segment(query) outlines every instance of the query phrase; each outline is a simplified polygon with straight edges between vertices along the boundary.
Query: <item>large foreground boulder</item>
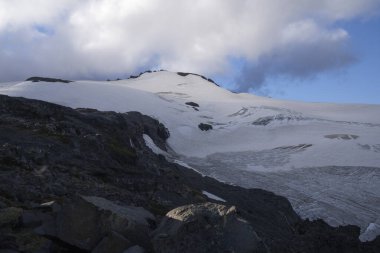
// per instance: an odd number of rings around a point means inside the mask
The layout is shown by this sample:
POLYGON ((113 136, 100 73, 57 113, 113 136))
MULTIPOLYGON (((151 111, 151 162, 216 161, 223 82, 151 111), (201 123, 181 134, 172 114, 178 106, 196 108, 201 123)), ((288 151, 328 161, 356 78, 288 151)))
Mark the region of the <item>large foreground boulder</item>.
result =
POLYGON ((85 250, 92 250, 103 238, 108 237, 100 243, 104 244, 108 241, 118 241, 128 246, 128 241, 138 244, 143 245, 149 240, 149 234, 151 231, 150 223, 154 222, 155 217, 148 211, 140 207, 118 205, 104 198, 96 197, 76 196, 74 199, 67 200, 63 203, 62 208, 57 217, 57 237, 66 242, 85 250), (121 236, 115 236, 115 232, 121 236), (119 239, 123 237, 127 240, 119 239))
POLYGON ((252 252, 266 252, 265 247, 249 223, 238 216, 235 207, 229 207, 213 203, 203 203, 201 204, 196 204, 179 207, 170 211, 163 220, 157 230, 154 232, 153 245, 155 252, 173 253, 178 252, 184 253, 191 252, 233 252, 237 253, 252 252))

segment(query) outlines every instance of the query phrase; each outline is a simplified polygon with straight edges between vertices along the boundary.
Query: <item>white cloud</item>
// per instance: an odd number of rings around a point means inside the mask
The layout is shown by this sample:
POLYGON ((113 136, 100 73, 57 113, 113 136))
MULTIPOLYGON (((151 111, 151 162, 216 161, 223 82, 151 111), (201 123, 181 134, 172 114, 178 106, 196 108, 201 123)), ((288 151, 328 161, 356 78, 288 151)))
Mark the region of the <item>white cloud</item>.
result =
MULTIPOLYGON (((349 36, 346 31, 337 27, 336 22, 371 15, 377 10, 380 4, 379 0, 246 0, 123 0, 84 0, 80 1, 68 0, 55 1, 47 0, 30 1, 26 0, 0 0, 0 76, 4 79, 22 79, 31 75, 46 75, 70 78, 92 78, 115 77, 120 74, 151 67, 211 74, 224 73, 228 70, 230 57, 244 58, 248 64, 245 69, 249 72, 253 69, 265 80, 266 75, 276 74, 301 75, 312 74, 349 63, 352 57, 346 47, 349 36), (296 71, 306 60, 311 61, 305 71, 296 71), (318 55, 312 53, 314 45, 318 46, 318 55), (269 67, 272 60, 275 67, 269 67), (305 57, 310 53, 311 57, 305 57)), ((254 86, 249 78, 244 75, 242 79, 254 86)))

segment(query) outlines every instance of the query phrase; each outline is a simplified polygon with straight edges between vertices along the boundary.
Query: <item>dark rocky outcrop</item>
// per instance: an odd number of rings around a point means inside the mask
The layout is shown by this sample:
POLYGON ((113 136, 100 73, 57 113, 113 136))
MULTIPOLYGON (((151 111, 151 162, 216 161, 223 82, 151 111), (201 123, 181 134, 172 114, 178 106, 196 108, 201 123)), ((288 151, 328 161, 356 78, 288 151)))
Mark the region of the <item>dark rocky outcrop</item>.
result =
MULTIPOLYGON (((228 231, 235 231, 235 226, 249 230, 253 242, 259 242, 271 252, 379 252, 380 239, 367 243, 361 243, 358 239, 358 228, 351 226, 332 228, 322 221, 302 221, 285 198, 260 189, 247 189, 225 184, 168 161, 164 156, 155 154, 146 146, 143 135, 149 135, 156 145, 165 150, 169 131, 156 120, 136 112, 123 113, 101 112, 91 109, 73 109, 44 102, 20 98, 13 98, 0 95, 0 249, 13 252, 101 252, 108 247, 116 252, 123 248, 128 252, 162 252, 160 241, 156 236, 176 224, 179 233, 171 235, 202 244, 197 234, 209 236, 216 242, 223 241, 223 246, 213 248, 215 252, 220 252, 221 247, 228 249, 234 245, 234 240, 229 238, 228 231), (185 232, 186 222, 174 223, 171 219, 174 210, 183 210, 183 215, 191 210, 189 231, 185 232), (219 203, 203 195, 202 191, 211 192, 226 200, 225 207, 205 202, 219 203), (232 221, 231 229, 224 230, 221 221, 225 219, 232 221), (236 210, 227 214, 231 206, 235 206, 236 210), (238 219, 244 219, 247 223, 241 223, 238 219), (204 218, 204 214, 211 217, 216 219, 204 218), (223 210, 217 216, 216 210, 223 210), (186 208, 175 209, 182 206, 186 208)), ((195 252, 196 245, 188 245, 180 251, 195 252)))
POLYGON ((198 104, 194 102, 187 102, 184 104, 194 107, 199 107, 199 104, 198 104))
POLYGON ((67 80, 54 78, 40 77, 29 77, 31 78, 26 79, 26 81, 39 82, 54 82, 69 83, 73 81, 67 80))
POLYGON ((200 123, 198 126, 199 129, 203 131, 213 130, 211 129, 213 129, 212 125, 205 123, 200 123))
POLYGON ((153 70, 148 70, 141 72, 137 75, 130 75, 129 78, 126 79, 134 79, 138 78, 142 75, 146 73, 149 73, 162 72, 167 70, 159 69, 161 70, 155 70, 151 71, 153 70))
POLYGON ((191 106, 195 111, 199 111, 199 104, 198 104, 194 102, 187 102, 184 104, 191 106))
POLYGON ((210 78, 205 77, 205 76, 193 73, 183 72, 177 72, 178 75, 181 76, 193 75, 201 77, 201 78, 214 84, 217 86, 220 86, 217 83, 210 78))

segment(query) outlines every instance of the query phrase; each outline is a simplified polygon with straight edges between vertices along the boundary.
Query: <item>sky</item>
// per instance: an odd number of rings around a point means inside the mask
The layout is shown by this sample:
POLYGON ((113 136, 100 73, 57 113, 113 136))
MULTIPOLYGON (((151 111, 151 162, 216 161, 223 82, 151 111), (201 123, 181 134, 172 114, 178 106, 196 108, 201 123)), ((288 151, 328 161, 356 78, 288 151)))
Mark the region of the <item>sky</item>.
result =
POLYGON ((226 88, 239 92, 248 92, 276 98, 318 102, 353 103, 367 103, 380 104, 380 0, 169 0, 57 0, 0 0, 0 82, 24 80, 31 76, 46 76, 76 80, 83 79, 100 80, 122 78, 150 69, 164 69, 172 71, 193 72, 210 77, 226 88))

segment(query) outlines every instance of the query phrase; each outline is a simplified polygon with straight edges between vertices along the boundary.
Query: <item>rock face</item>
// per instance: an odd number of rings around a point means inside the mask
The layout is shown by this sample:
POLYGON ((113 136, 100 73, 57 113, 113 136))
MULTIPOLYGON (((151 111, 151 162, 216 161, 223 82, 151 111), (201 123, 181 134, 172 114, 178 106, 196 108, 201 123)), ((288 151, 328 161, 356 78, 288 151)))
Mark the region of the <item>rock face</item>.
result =
POLYGON ((249 223, 237 216, 236 207, 229 207, 213 203, 200 204, 183 206, 172 210, 168 213, 156 231, 153 242, 156 252, 165 252, 169 253, 182 252, 234 252, 238 253, 253 252, 266 252, 263 244, 249 223))
POLYGON ((166 150, 166 140, 169 136, 167 129, 156 120, 137 112, 120 113, 99 111, 91 109, 73 109, 44 102, 20 98, 13 98, 0 95, 0 250, 15 252, 171 252, 171 247, 186 252, 229 252, 259 252, 267 249, 272 252, 379 252, 380 239, 362 244, 358 239, 358 228, 352 226, 333 228, 322 221, 302 221, 285 198, 260 189, 247 189, 222 183, 208 177, 203 177, 194 171, 171 162, 162 155, 157 155, 147 146, 143 136, 148 135, 159 149, 166 150), (202 194, 203 190, 212 193, 225 200, 225 206, 214 204, 216 201, 202 194), (235 206, 237 211, 229 207, 235 206))

